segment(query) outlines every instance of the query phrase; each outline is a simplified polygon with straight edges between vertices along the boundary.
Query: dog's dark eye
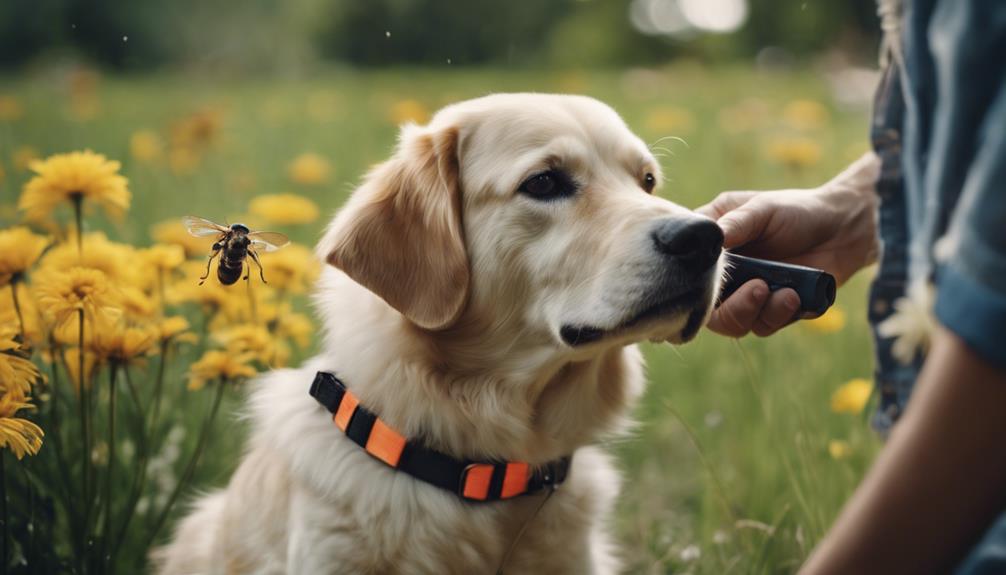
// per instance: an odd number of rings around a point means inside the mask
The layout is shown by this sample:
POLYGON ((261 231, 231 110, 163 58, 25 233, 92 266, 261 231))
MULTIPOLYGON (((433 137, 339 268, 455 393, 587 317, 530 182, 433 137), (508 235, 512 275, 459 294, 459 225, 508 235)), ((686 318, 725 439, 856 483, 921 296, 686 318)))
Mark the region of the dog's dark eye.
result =
POLYGON ((656 179, 653 173, 646 173, 643 178, 642 185, 643 189, 648 193, 652 192, 656 185, 656 179))
POLYGON ((518 189, 519 192, 538 200, 550 200, 572 195, 575 191, 575 186, 571 180, 563 173, 556 170, 550 170, 532 176, 523 182, 518 189))

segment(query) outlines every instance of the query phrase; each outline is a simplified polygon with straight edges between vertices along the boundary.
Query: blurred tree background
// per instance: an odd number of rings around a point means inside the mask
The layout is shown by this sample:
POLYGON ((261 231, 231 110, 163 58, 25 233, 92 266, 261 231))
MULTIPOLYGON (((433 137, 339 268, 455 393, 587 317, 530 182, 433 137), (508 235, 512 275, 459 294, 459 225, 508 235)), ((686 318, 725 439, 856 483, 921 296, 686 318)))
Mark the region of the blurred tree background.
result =
POLYGON ((529 68, 560 67, 609 67, 661 63, 681 56, 706 61, 728 61, 754 57, 770 64, 801 62, 826 50, 839 50, 858 62, 874 58, 878 34, 874 0, 531 0, 242 0, 3 0, 0 4, 0 67, 20 69, 71 57, 105 68, 131 71, 164 68, 197 68, 247 74, 266 73, 297 74, 326 61, 361 67, 388 66, 463 66, 490 65, 529 68))

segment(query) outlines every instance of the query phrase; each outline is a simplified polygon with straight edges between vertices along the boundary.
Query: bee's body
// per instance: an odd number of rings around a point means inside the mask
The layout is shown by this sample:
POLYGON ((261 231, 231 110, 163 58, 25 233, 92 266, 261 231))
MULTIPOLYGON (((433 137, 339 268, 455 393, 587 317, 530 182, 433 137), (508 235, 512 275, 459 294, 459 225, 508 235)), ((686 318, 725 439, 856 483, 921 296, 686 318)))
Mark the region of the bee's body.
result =
POLYGON ((288 243, 287 236, 274 232, 253 232, 245 225, 238 223, 227 226, 222 226, 205 219, 192 216, 187 216, 184 221, 191 234, 198 237, 213 234, 217 234, 207 266, 207 273, 201 278, 200 285, 208 277, 213 259, 221 255, 216 276, 222 285, 232 285, 240 278, 245 266, 245 261, 249 256, 259 267, 261 280, 265 282, 264 274, 256 252, 253 248, 257 247, 272 251, 288 243))
POLYGON ((248 237, 249 229, 241 224, 233 224, 226 236, 214 244, 214 250, 223 250, 217 273, 218 280, 224 285, 232 285, 239 279, 244 268, 245 260, 249 253, 250 241, 248 237))

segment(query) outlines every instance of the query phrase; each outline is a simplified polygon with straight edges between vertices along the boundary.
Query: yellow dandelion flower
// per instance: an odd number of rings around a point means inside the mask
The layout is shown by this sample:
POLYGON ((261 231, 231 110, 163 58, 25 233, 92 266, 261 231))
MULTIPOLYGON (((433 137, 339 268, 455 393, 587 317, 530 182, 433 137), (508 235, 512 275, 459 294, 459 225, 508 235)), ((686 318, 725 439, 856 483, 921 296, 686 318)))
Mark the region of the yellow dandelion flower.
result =
POLYGON ((127 179, 118 173, 120 166, 119 162, 107 160, 103 155, 87 151, 52 155, 45 160, 33 162, 30 167, 37 175, 26 184, 19 201, 19 209, 23 211, 27 219, 34 221, 43 220, 60 202, 91 200, 100 203, 112 217, 121 217, 129 207, 131 198, 127 185, 127 179))
MULTIPOLYGON (((61 324, 56 325, 52 328, 51 333, 52 338, 58 345, 66 347, 76 346, 80 343, 78 322, 74 321, 66 321, 61 324)), ((84 345, 88 346, 94 334, 94 330, 89 319, 85 318, 84 345)))
MULTIPOLYGON (((0 351, 0 392, 8 393, 22 397, 27 396, 33 383, 37 381, 40 376, 38 369, 32 362, 15 354, 0 351)), ((4 345, 4 341, 0 340, 0 346, 4 345)))
POLYGON ((654 133, 665 134, 686 133, 691 131, 694 127, 695 122, 693 114, 686 109, 670 106, 662 106, 649 111, 644 124, 647 130, 654 133))
POLYGON ((0 95, 0 121, 14 121, 20 119, 24 113, 20 103, 15 97, 8 95, 0 95))
POLYGON ((409 122, 420 124, 426 123, 430 117, 430 113, 426 106, 414 99, 405 99, 394 103, 390 110, 389 116, 391 121, 397 125, 409 122))
POLYGON ((40 373, 33 363, 19 354, 20 344, 14 339, 18 331, 14 328, 3 326, 0 330, 0 393, 7 394, 13 394, 23 398, 29 394, 32 384, 38 380, 40 373))
POLYGON ((122 321, 112 321, 105 319, 100 319, 96 322, 96 328, 89 346, 99 358, 122 365, 132 363, 153 351, 157 338, 157 333, 152 330, 146 328, 127 326, 122 321))
POLYGON ((313 323, 308 316, 300 313, 292 313, 287 310, 277 316, 275 326, 275 333, 279 336, 290 340, 296 343, 299 348, 303 349, 307 348, 310 344, 315 331, 313 323))
POLYGON ((143 261, 145 265, 160 272, 169 272, 175 270, 185 262, 186 256, 185 250, 182 246, 175 244, 156 244, 148 248, 139 251, 139 255, 143 261))
POLYGON ((242 282, 229 286, 224 286, 213 279, 215 272, 215 265, 210 268, 211 279, 200 285, 198 278, 204 274, 206 269, 206 263, 198 261, 187 261, 181 268, 180 278, 166 289, 166 300, 171 304, 194 303, 202 307, 215 312, 233 305, 237 302, 246 302, 245 287, 242 282))
POLYGON ((186 229, 180 219, 173 218, 154 225, 151 229, 151 235, 154 240, 162 244, 175 245, 182 247, 186 257, 208 256, 213 242, 213 237, 193 237, 186 229))
POLYGON ((14 152, 12 156, 12 163, 17 171, 22 172, 28 170, 31 164, 39 159, 40 159, 40 153, 36 148, 29 146, 19 146, 14 152))
POLYGON ((188 389, 193 390, 201 389, 209 381, 216 379, 222 379, 226 381, 237 381, 256 376, 257 371, 251 364, 254 358, 253 354, 247 353, 241 354, 228 351, 209 350, 197 361, 190 365, 188 389))
POLYGON ((133 286, 119 286, 117 302, 127 320, 134 321, 148 320, 154 317, 158 311, 158 306, 156 301, 143 291, 133 286))
MULTIPOLYGON (((251 322, 256 323, 263 323, 267 320, 262 314, 262 310, 272 305, 276 292, 270 285, 262 285, 256 283, 251 295, 254 300, 255 317, 253 317, 252 308, 247 289, 243 281, 231 286, 219 286, 218 282, 207 281, 201 288, 205 288, 212 283, 217 285, 225 298, 218 307, 209 309, 217 312, 210 324, 210 332, 219 331, 235 325, 251 322)), ((266 273, 267 281, 269 278, 267 269, 266 273)))
POLYGON ((820 143, 812 139, 800 137, 787 137, 773 140, 769 143, 766 151, 769 158, 774 161, 792 169, 802 169, 815 165, 820 161, 822 154, 820 143))
POLYGON ((289 351, 285 349, 278 343, 273 335, 264 326, 249 324, 239 324, 213 332, 212 338, 230 352, 235 353, 249 353, 261 363, 269 365, 282 365, 288 357, 289 351))
POLYGON ((60 243, 46 253, 39 265, 40 271, 60 271, 75 267, 81 267, 99 270, 115 285, 137 285, 141 283, 142 266, 138 266, 134 247, 111 241, 101 232, 93 232, 84 235, 82 241, 82 251, 79 251, 75 243, 60 243))
POLYGON ((18 282, 12 286, 8 286, 0 290, 0 324, 12 326, 22 329, 28 341, 36 345, 42 343, 43 336, 39 320, 39 312, 28 286, 25 282, 18 282), (14 306, 13 290, 17 289, 18 307, 14 306), (24 322, 22 328, 20 321, 24 322))
POLYGON ((294 194, 286 193, 259 196, 251 200, 249 207, 249 211, 271 223, 278 224, 300 224, 314 222, 319 214, 318 206, 308 198, 294 194))
POLYGON ((830 440, 828 444, 828 451, 831 457, 836 460, 841 460, 849 457, 852 453, 851 445, 847 441, 841 440, 830 440))
POLYGON ((191 303, 199 305, 210 313, 214 313, 228 306, 229 300, 235 295, 228 292, 215 281, 208 281, 202 286, 197 285, 198 280, 190 279, 199 276, 187 276, 186 279, 175 283, 166 290, 166 300, 169 304, 176 305, 187 303, 191 303))
POLYGON ((163 342, 171 340, 192 343, 194 343, 199 340, 195 334, 189 332, 190 325, 186 318, 179 316, 171 316, 163 319, 155 325, 157 332, 158 339, 163 342))
POLYGON ((133 158, 141 162, 151 163, 160 159, 163 154, 163 143, 160 137, 156 132, 149 130, 140 130, 133 133, 130 138, 130 152, 133 158))
POLYGON ((804 325, 813 330, 822 333, 833 333, 842 330, 846 324, 846 314, 843 308, 836 304, 819 317, 814 319, 803 321, 804 325))
POLYGON ((284 249, 273 252, 263 253, 260 257, 269 285, 279 290, 297 294, 302 293, 314 282, 320 272, 321 266, 313 251, 299 244, 289 244, 284 249))
POLYGON ((829 113, 826 107, 817 101, 809 100, 796 100, 788 103, 784 108, 782 114, 783 121, 790 127, 799 130, 812 130, 821 128, 829 121, 829 113))
POLYGON ((289 177, 293 182, 304 185, 316 185, 321 184, 327 181, 332 171, 330 164, 325 158, 318 154, 314 153, 304 153, 293 159, 286 169, 289 177))
POLYGON ((53 321, 54 325, 60 325, 79 311, 83 311, 86 316, 93 319, 99 312, 111 308, 115 299, 104 273, 95 269, 74 267, 64 271, 53 270, 38 274, 34 282, 38 304, 53 321))
POLYGON ((16 397, 10 394, 0 396, 0 448, 10 448, 18 460, 22 459, 25 454, 36 455, 41 447, 44 434, 41 428, 31 421, 15 417, 19 410, 35 408, 23 398, 16 397))
POLYGON ((832 394, 830 405, 832 411, 836 413, 844 413, 857 414, 862 412, 866 405, 871 395, 873 389, 873 385, 871 381, 861 378, 855 378, 845 383, 832 394))
POLYGON ((48 238, 34 234, 26 227, 19 226, 0 231, 0 285, 4 285, 12 279, 16 280, 27 270, 33 266, 49 242, 48 238))
MULTIPOLYGON (((80 348, 76 347, 67 347, 63 353, 64 364, 68 372, 75 393, 79 394, 81 386, 80 366, 80 348)), ((98 362, 98 357, 93 353, 85 351, 83 369, 84 375, 83 380, 86 388, 90 388, 98 362)))

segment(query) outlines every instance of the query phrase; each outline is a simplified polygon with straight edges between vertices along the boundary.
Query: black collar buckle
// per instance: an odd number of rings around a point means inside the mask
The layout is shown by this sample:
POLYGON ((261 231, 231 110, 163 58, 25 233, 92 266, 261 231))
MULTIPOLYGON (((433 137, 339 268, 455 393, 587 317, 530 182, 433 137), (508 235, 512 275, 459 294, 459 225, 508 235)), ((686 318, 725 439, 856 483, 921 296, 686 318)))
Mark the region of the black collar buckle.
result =
POLYGON ((542 485, 551 489, 555 489, 566 480, 570 468, 571 460, 571 456, 567 456, 556 460, 550 461, 543 469, 541 473, 542 485))

